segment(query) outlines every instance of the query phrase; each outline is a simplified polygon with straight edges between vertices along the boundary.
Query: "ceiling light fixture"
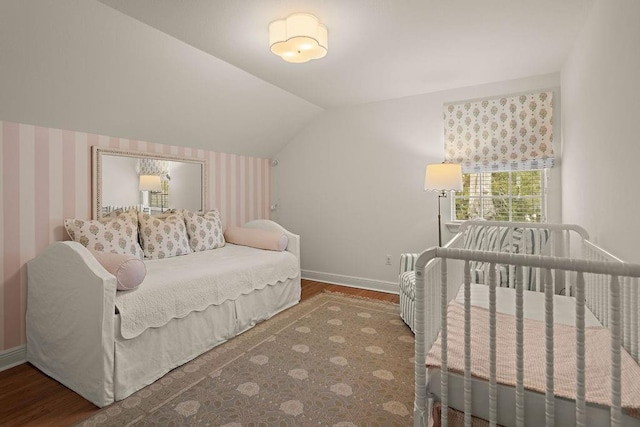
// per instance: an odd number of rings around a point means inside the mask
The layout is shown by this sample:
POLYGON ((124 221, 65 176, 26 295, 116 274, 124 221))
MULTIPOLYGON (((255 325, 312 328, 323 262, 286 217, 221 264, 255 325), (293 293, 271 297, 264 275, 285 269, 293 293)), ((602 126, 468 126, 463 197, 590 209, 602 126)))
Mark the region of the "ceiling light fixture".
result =
POLYGON ((283 58, 285 61, 293 63, 302 63, 314 59, 318 59, 326 56, 328 45, 328 37, 326 25, 321 24, 315 16, 304 13, 296 13, 289 16, 285 19, 274 21, 269 26, 269 30, 270 48, 273 53, 283 58))

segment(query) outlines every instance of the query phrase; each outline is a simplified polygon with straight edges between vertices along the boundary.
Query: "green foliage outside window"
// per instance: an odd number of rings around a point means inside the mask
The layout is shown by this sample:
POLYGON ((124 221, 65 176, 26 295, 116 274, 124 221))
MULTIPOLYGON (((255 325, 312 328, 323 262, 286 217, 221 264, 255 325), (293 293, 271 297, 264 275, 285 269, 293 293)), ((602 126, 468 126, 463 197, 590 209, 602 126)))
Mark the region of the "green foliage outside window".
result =
POLYGON ((544 222, 544 170, 535 170, 533 171, 523 171, 463 174, 463 191, 455 193, 455 220, 461 220, 481 218, 488 220, 505 221, 544 222))
POLYGON ((162 192, 150 192, 149 205, 153 208, 159 208, 164 209, 169 206, 169 180, 162 180, 161 182, 162 188, 162 192))

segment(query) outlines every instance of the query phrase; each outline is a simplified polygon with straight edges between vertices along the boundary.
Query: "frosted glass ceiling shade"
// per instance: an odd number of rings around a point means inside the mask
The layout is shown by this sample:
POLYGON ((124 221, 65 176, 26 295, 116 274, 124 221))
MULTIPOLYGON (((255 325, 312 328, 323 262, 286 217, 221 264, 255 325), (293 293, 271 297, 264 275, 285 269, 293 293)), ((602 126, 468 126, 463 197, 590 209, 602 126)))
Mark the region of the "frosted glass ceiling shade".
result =
POLYGON ((313 59, 319 59, 326 55, 328 48, 328 36, 327 29, 315 16, 304 13, 297 13, 289 16, 285 19, 272 22, 269 27, 269 38, 271 51, 288 62, 295 63, 303 63, 313 59))
POLYGON ((461 165, 457 164, 444 163, 427 165, 425 177, 424 190, 443 191, 453 190, 458 191, 462 191, 462 172, 461 165))

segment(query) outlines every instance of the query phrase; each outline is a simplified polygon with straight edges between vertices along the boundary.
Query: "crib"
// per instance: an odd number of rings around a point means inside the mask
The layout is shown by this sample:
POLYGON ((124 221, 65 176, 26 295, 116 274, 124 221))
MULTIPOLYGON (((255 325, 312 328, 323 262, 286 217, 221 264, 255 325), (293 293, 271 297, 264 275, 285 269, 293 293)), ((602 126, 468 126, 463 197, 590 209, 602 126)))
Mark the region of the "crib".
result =
MULTIPOLYGON (((558 238, 550 238, 544 249, 532 255, 526 251, 512 252, 451 248, 434 248, 423 252, 416 260, 415 318, 414 329, 416 335, 414 425, 425 426, 430 420, 436 425, 594 426, 605 425, 623 426, 640 425, 640 368, 638 364, 639 318, 638 280, 640 265, 625 263, 590 242, 585 231, 575 226, 540 225, 533 228, 546 229, 558 238)), ((507 228, 521 228, 521 224, 503 224, 507 228)))
MULTIPOLYGON (((614 260, 615 258, 589 242, 588 233, 582 227, 571 224, 542 224, 538 223, 471 220, 461 223, 458 232, 444 247, 450 248, 467 249, 511 253, 522 253, 530 255, 552 255, 558 257, 568 256, 581 258, 588 256, 614 260)), ((419 253, 405 253, 400 256, 399 282, 401 317, 414 332, 415 300, 415 266, 419 253)), ((473 283, 484 283, 484 276, 488 277, 487 264, 472 262, 470 267, 473 283)), ((514 267, 501 266, 501 285, 515 288, 514 267)), ((526 289, 540 286, 539 278, 534 275, 532 270, 525 269, 523 279, 526 289)), ((556 293, 572 292, 565 288, 565 277, 558 277, 556 293)), ((463 276, 459 274, 460 282, 463 276)))

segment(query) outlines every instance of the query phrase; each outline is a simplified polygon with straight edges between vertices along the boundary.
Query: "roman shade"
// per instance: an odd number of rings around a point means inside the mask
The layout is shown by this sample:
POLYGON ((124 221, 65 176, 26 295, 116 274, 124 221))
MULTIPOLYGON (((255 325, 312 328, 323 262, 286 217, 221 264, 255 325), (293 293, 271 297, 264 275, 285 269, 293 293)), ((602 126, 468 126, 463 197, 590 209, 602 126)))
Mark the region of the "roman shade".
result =
POLYGON ((139 159, 140 169, 140 175, 154 175, 163 177, 163 179, 169 175, 169 162, 164 160, 156 159, 144 158, 139 159))
POLYGON ((512 96, 505 96, 472 101, 444 104, 445 162, 461 164, 464 173, 543 169, 554 166, 553 137, 553 93, 549 91, 512 96))

